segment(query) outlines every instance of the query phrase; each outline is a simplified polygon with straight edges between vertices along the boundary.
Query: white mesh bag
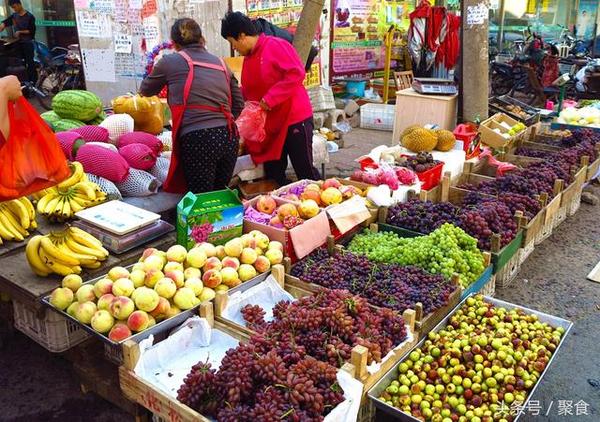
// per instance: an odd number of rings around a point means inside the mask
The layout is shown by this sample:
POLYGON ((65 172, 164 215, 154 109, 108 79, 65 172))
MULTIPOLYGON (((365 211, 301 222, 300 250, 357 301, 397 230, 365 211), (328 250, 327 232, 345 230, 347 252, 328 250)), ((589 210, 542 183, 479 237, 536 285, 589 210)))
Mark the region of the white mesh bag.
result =
POLYGON ((172 132, 170 131, 165 131, 158 135, 157 134, 157 138, 162 141, 163 147, 163 151, 171 151, 172 149, 172 132))
POLYGON ((130 168, 129 174, 124 181, 116 184, 117 187, 124 197, 140 197, 149 196, 157 193, 159 188, 162 184, 156 177, 146 171, 130 168))
POLYGON ((106 128, 109 132, 110 143, 115 144, 120 136, 124 134, 129 133, 134 131, 134 120, 130 115, 126 114, 114 114, 107 117, 99 126, 106 128))
POLYGON ((170 163, 170 158, 162 155, 157 158, 156 165, 152 167, 149 171, 150 175, 151 174, 162 184, 164 183, 167 177, 169 169, 170 163))
POLYGON ((100 188, 107 196, 107 200, 122 200, 122 194, 114 183, 106 179, 96 175, 90 173, 86 173, 87 177, 89 181, 97 184, 100 188))

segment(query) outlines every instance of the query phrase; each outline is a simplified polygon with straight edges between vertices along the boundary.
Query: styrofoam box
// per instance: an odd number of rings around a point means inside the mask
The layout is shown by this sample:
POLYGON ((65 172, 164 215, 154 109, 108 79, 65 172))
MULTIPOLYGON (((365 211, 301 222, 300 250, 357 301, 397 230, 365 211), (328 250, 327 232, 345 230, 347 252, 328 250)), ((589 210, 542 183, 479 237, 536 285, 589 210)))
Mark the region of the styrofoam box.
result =
POLYGON ((360 127, 366 129, 373 129, 387 131, 393 131, 395 111, 394 105, 368 103, 360 107, 360 127))

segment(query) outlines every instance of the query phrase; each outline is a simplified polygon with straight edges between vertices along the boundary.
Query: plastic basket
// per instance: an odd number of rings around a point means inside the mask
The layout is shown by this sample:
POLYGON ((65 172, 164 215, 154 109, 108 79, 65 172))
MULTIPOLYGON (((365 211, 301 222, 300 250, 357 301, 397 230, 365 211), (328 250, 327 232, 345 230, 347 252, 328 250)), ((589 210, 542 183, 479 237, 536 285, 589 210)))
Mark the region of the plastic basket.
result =
POLYGON ((494 296, 495 292, 495 287, 496 275, 492 275, 492 276, 488 282, 484 285, 480 292, 480 294, 484 295, 485 296, 494 296))
POLYGON ((533 240, 519 250, 519 264, 522 265, 535 249, 535 240, 533 240))
POLYGON ((347 94, 354 96, 360 97, 364 97, 366 88, 367 81, 348 81, 346 84, 345 90, 347 94))
POLYGON ((310 101, 314 112, 326 111, 329 110, 336 109, 334 96, 332 90, 329 88, 319 86, 307 89, 309 95, 310 101))
POLYGON ((14 324, 17 329, 45 348, 50 352, 57 353, 63 352, 79 344, 88 338, 89 334, 75 323, 64 318, 60 315, 52 310, 46 309, 44 318, 38 318, 35 311, 27 307, 20 302, 13 300, 14 318, 14 324))
MULTIPOLYGON (((421 172, 416 172, 418 179, 422 182, 421 190, 429 190, 435 187, 440 183, 444 164, 443 162, 438 162, 436 165, 428 170, 421 172)), ((404 155, 405 157, 409 157, 408 155, 404 155)))
POLYGON ((395 106, 387 104, 380 104, 369 103, 360 107, 360 127, 366 129, 371 129, 387 131, 392 131, 393 129, 395 114, 395 106))
POLYGON ((121 365, 123 362, 123 354, 121 345, 112 345, 107 343, 103 343, 104 345, 104 355, 106 359, 116 364, 117 365, 121 365))
POLYGON ((471 123, 467 123, 463 124, 459 124, 454 130, 453 133, 456 139, 462 141, 463 145, 463 149, 467 155, 465 159, 470 159, 475 157, 479 155, 480 150, 479 143, 474 144, 479 134, 478 130, 476 125, 471 123))
POLYGON ((564 206, 559 209, 554 220, 554 224, 553 228, 557 228, 560 224, 566 220, 568 212, 568 206, 564 206))
POLYGON ((521 263, 521 257, 520 253, 522 249, 520 249, 495 275, 495 283, 501 288, 506 288, 513 283, 520 269, 521 263))

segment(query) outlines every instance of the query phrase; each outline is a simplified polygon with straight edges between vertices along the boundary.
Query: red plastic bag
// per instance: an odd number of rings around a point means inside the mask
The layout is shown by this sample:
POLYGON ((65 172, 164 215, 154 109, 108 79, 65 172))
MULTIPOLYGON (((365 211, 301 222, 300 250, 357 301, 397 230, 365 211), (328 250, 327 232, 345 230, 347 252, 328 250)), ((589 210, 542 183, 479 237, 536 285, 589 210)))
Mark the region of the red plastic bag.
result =
POLYGON ((241 137, 246 145, 254 143, 255 144, 262 143, 266 138, 265 124, 267 115, 265 111, 260 106, 258 102, 252 101, 247 101, 240 115, 236 121, 240 137, 241 137))
POLYGON ((0 142, 0 202, 18 198, 53 186, 67 178, 70 174, 65 157, 55 135, 30 104, 22 97, 16 101, 8 103, 8 110, 10 125, 10 133, 5 143, 0 142))

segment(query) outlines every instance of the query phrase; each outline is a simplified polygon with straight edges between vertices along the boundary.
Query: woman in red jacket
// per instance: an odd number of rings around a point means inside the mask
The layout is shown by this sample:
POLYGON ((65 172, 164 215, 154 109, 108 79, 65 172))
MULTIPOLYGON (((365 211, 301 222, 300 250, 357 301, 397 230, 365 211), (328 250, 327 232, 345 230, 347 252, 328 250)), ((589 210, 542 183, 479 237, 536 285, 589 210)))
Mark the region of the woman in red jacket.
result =
POLYGON ((266 176, 282 185, 290 183, 285 174, 288 163, 288 154, 298 179, 320 179, 320 174, 313 164, 312 149, 313 124, 311 103, 303 83, 305 76, 304 65, 292 45, 287 40, 260 34, 252 21, 239 11, 226 14, 222 21, 221 34, 241 56, 245 56, 242 71, 241 89, 245 100, 259 102, 262 108, 268 112, 265 127, 267 138, 260 146, 249 151, 255 164, 264 163, 266 176))

